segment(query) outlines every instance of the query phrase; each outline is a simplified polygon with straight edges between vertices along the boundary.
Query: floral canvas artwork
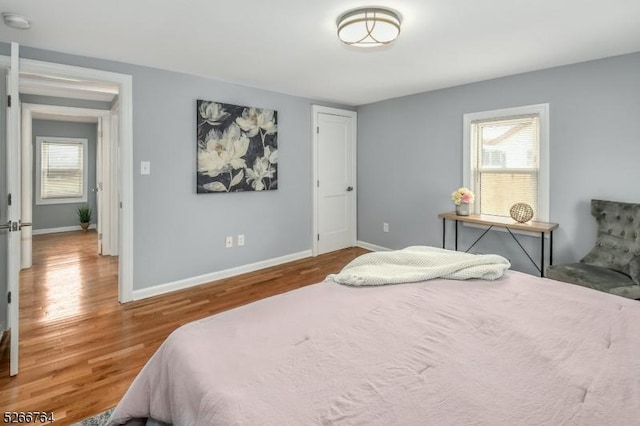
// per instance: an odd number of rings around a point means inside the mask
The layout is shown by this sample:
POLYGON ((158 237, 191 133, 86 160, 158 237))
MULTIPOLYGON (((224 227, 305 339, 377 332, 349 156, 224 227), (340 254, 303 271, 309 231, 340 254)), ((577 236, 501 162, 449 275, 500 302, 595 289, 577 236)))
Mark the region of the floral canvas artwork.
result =
POLYGON ((277 190, 277 166, 278 160, 277 137, 277 111, 208 101, 198 100, 196 109, 197 143, 197 193, 209 193, 277 190))

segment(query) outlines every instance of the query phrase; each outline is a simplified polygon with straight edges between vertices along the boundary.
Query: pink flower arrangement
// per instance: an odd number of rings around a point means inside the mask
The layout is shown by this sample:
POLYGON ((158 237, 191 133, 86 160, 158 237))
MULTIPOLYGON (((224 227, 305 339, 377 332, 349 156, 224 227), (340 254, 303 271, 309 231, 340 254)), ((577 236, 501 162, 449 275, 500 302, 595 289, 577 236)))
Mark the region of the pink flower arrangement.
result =
POLYGON ((451 195, 451 199, 455 205, 466 204, 472 204, 474 200, 474 196, 473 192, 469 189, 465 187, 461 187, 455 191, 451 195))

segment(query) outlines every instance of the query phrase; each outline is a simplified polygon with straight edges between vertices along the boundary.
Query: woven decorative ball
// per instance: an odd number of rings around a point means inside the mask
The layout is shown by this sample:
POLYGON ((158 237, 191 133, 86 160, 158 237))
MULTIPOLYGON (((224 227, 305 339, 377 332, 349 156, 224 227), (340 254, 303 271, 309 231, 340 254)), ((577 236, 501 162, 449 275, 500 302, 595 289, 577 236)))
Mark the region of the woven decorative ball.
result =
POLYGON ((516 221, 520 223, 525 223, 532 219, 534 214, 533 210, 531 206, 525 203, 515 203, 510 209, 510 216, 516 221))

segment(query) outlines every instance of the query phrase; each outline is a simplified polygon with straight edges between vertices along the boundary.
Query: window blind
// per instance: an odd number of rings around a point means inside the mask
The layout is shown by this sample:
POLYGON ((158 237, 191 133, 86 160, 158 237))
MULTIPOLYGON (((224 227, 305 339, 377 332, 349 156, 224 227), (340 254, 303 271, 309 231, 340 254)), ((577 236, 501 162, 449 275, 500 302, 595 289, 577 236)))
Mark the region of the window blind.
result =
POLYGON ((57 142, 43 141, 41 145, 41 150, 40 154, 41 162, 41 198, 46 199, 69 198, 82 198, 84 193, 84 145, 80 142, 57 142))
POLYGON ((539 134, 538 115, 505 119, 473 122, 474 127, 476 154, 477 161, 475 169, 476 187, 479 191, 479 205, 480 213, 501 216, 509 216, 509 209, 514 203, 522 202, 531 205, 536 214, 538 210, 539 134))

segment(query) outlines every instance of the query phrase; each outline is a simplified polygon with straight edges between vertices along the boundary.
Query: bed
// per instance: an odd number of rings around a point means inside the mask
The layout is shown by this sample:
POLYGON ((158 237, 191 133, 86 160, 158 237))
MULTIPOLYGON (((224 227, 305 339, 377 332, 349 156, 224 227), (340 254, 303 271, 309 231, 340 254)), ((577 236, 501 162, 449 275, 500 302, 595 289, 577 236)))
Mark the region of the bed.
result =
POLYGON ((146 419, 179 425, 635 425, 640 419, 640 302, 593 290, 508 270, 491 280, 473 279, 457 280, 438 278, 394 285, 342 285, 329 280, 243 306, 185 325, 171 334, 141 371, 111 416, 110 425, 124 424, 146 419))

